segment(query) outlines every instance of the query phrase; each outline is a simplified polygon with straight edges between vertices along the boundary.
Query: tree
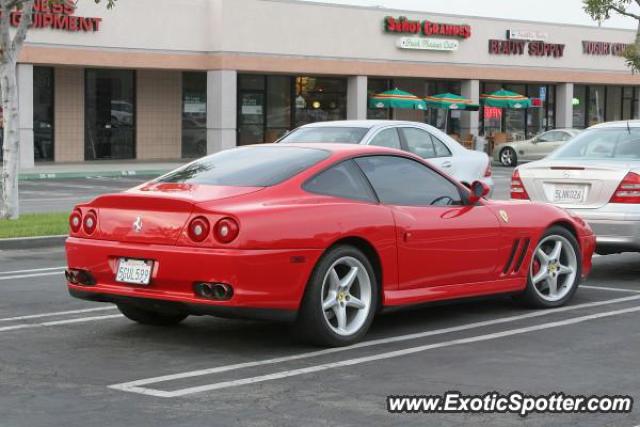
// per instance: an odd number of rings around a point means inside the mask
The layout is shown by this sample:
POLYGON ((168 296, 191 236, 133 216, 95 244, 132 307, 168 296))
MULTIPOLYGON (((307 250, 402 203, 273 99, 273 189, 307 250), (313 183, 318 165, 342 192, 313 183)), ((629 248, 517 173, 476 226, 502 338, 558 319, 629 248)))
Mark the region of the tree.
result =
POLYGON ((631 68, 632 72, 640 72, 640 14, 631 11, 631 5, 640 6, 640 0, 583 0, 583 7, 586 13, 593 19, 599 22, 605 21, 610 18, 612 14, 615 14, 635 19, 638 23, 638 28, 636 32, 635 42, 629 45, 625 51, 623 56, 625 57, 627 65, 631 68))
MULTIPOLYGON (((1 175, 2 185, 2 202, 0 206, 0 219, 17 219, 19 215, 18 180, 19 158, 19 112, 17 78, 17 61, 32 22, 34 7, 34 0, 0 0, 0 70, 1 104, 3 112, 4 129, 3 138, 3 166, 1 175), (19 14, 19 23, 12 38, 11 34, 11 14, 19 14)), ((71 2, 75 3, 79 0, 48 0, 51 4, 71 2)), ((117 0, 104 0, 108 8, 112 8, 117 0)), ((94 0, 97 4, 103 0, 94 0)))

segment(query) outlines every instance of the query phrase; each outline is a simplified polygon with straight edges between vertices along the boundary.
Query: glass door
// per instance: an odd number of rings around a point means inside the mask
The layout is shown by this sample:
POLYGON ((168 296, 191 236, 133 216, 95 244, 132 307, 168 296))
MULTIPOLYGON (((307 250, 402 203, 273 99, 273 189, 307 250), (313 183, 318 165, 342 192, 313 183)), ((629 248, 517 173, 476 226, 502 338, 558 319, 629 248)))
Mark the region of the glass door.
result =
POLYGON ((122 159, 135 159, 135 97, 134 72, 126 70, 113 70, 87 69, 86 74, 85 113, 85 160, 122 159))

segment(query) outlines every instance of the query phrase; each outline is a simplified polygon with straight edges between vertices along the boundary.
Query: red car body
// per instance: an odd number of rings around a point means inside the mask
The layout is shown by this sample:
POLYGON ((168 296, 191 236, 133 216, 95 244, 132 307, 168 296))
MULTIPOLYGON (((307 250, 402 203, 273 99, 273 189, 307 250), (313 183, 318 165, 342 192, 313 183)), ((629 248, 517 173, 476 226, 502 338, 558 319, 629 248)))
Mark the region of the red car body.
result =
MULTIPOLYGON (((473 205, 416 207, 364 202, 307 192, 302 185, 328 166, 350 158, 383 154, 410 158, 425 164, 422 160, 408 153, 377 147, 330 144, 310 145, 331 152, 327 158, 279 184, 268 187, 236 187, 150 182, 122 193, 105 195, 76 208, 82 219, 94 214, 97 222, 91 236, 82 228, 70 234, 66 246, 69 269, 87 272, 92 276, 85 284, 68 282, 70 293, 76 297, 94 301, 115 302, 138 301, 154 306, 173 305, 195 314, 293 320, 301 304, 312 270, 324 252, 338 243, 346 242, 361 249, 371 260, 380 282, 380 308, 391 308, 427 302, 502 293, 515 293, 525 289, 531 257, 536 243, 544 231, 553 225, 560 225, 568 229, 579 243, 583 277, 589 274, 596 239, 587 224, 562 209, 544 204, 482 200, 473 205), (186 226, 196 217, 204 217, 213 225, 222 218, 232 218, 239 226, 238 236, 231 243, 220 243, 210 231, 201 242, 192 241, 186 226), (151 279, 149 286, 127 285, 114 280, 120 258, 153 260, 151 279), (201 297, 193 289, 197 282, 223 283, 232 286, 233 296, 226 300, 212 300, 201 297), (133 225, 140 216, 145 228, 137 231, 133 225)), ((464 191, 470 191, 456 183, 464 191)))

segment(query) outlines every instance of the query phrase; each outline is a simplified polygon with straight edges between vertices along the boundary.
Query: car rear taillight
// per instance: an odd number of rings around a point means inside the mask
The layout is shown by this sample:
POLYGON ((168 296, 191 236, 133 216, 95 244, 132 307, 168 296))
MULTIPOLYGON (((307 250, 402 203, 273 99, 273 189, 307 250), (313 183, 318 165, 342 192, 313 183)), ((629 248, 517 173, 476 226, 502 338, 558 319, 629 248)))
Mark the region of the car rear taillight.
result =
POLYGON ((75 209, 71 214, 69 218, 69 225, 72 232, 77 233, 80 231, 82 224, 82 214, 80 210, 79 209, 75 209))
POLYGON ((625 177, 620 184, 611 198, 610 203, 640 204, 640 175, 630 172, 625 177))
POLYGON ((86 234, 90 235, 93 234, 96 229, 97 225, 97 215, 95 211, 91 210, 85 216, 83 222, 83 228, 86 234))
POLYGON ((195 242, 201 242, 205 240, 209 234, 210 228, 209 222, 206 218, 202 217, 196 217, 189 223, 188 230, 188 234, 191 240, 195 242))
POLYGON ((230 218, 223 218, 217 222, 214 228, 214 235, 215 239, 222 243, 229 243, 237 237, 239 233, 239 225, 234 219, 230 218))
POLYGON ((492 175, 492 169, 491 162, 489 162, 484 173, 484 177, 491 177, 492 175))
POLYGON ((511 180, 510 195, 511 199, 529 200, 529 196, 524 186, 519 174, 519 171, 516 169, 513 173, 511 180))

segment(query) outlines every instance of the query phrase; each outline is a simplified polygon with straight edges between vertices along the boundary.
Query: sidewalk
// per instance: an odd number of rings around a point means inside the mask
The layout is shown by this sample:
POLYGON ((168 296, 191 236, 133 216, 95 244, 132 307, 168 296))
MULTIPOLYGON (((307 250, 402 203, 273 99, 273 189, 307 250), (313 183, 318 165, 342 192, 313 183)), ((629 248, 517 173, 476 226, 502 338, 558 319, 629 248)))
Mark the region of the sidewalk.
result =
POLYGON ((185 160, 177 160, 157 162, 139 161, 90 161, 78 163, 44 163, 36 164, 36 168, 22 169, 19 174, 19 180, 25 180, 53 179, 70 178, 128 176, 157 176, 174 169, 188 162, 185 160))

